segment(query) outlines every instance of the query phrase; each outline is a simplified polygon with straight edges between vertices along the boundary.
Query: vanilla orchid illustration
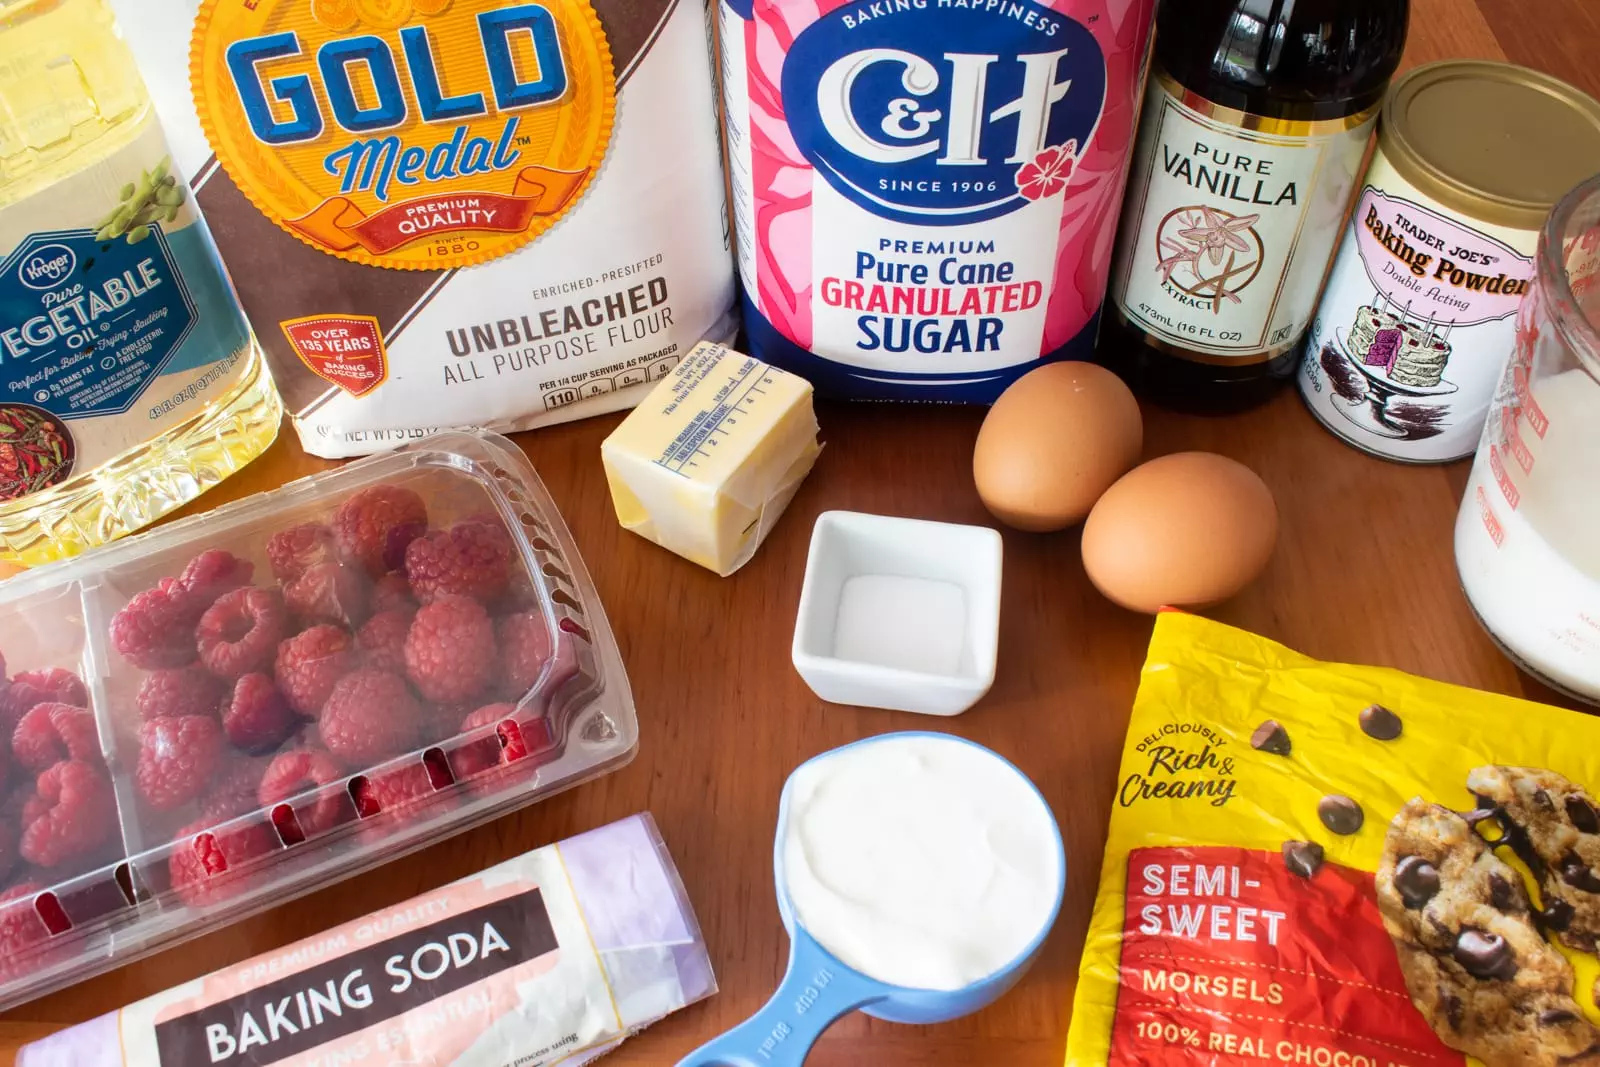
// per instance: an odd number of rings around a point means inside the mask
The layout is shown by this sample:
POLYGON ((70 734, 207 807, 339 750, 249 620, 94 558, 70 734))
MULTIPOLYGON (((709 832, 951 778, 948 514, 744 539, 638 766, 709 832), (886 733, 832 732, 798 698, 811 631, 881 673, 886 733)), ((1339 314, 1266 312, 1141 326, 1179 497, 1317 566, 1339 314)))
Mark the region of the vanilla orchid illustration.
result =
POLYGON ((1221 264, 1228 248, 1249 254, 1253 247, 1240 235, 1250 229, 1260 218, 1259 214, 1228 218, 1204 205, 1201 209, 1203 225, 1193 225, 1179 232, 1179 236, 1196 244, 1199 250, 1208 254, 1213 265, 1221 264))
POLYGON ((1197 279, 1197 287, 1191 290, 1195 295, 1211 297, 1214 313, 1226 301, 1237 304, 1242 301, 1228 288, 1228 283, 1252 270, 1255 264, 1254 247, 1243 237, 1259 219, 1259 215, 1231 217, 1203 205, 1194 213, 1181 214, 1176 238, 1164 236, 1159 239, 1160 258, 1156 266, 1164 284, 1171 283, 1173 272, 1186 265, 1197 279), (1227 263, 1220 275, 1210 278, 1201 272, 1202 258, 1209 259, 1213 267, 1227 263), (1241 251, 1247 257, 1243 265, 1238 265, 1241 251))

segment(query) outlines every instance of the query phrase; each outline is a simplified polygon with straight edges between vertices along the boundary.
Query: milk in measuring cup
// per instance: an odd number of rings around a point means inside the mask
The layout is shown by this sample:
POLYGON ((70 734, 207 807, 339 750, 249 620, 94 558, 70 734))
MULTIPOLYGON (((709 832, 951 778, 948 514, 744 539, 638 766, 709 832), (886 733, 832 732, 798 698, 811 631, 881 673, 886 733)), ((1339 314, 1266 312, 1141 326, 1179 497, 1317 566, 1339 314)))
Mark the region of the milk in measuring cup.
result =
POLYGON ((1043 359, 1088 358, 1094 343, 1137 114, 1155 0, 986 0, 722 0, 720 11, 729 162, 748 335, 755 356, 809 378, 824 394, 863 397, 991 402, 1009 383, 1043 359))
MULTIPOLYGON (((1600 488, 1595 479, 1595 457, 1600 457, 1600 384, 1583 369, 1574 369, 1531 383, 1531 403, 1501 406, 1492 416, 1457 522, 1455 544, 1462 585, 1474 609, 1513 656, 1545 679, 1588 699, 1600 698, 1600 488)), ((1515 360, 1503 388, 1515 389, 1515 360)))

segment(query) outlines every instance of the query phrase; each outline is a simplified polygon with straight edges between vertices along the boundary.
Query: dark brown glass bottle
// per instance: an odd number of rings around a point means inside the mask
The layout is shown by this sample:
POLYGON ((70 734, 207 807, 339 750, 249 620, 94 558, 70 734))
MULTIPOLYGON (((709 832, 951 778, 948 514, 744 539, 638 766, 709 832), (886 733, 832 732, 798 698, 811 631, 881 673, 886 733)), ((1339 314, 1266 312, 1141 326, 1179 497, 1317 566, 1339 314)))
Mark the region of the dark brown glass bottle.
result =
POLYGON ((1099 346, 1100 358, 1144 396, 1177 409, 1215 413, 1245 408, 1268 399, 1294 372, 1386 88, 1399 60, 1407 30, 1409 0, 1161 0, 1152 66, 1099 346))

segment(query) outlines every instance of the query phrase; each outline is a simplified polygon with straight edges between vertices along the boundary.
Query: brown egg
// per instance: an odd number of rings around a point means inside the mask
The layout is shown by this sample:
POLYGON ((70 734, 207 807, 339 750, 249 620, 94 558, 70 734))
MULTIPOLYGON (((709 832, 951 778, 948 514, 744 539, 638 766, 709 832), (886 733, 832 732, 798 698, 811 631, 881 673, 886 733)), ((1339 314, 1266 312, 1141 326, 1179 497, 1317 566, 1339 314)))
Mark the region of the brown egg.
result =
POLYGON ((1013 383, 995 402, 980 428, 974 452, 973 471, 977 490, 986 507, 1000 522, 1025 531, 1052 531, 1081 522, 1104 491, 1137 461, 1142 445, 1142 421, 1138 405, 1129 389, 1113 373, 1095 364, 1058 361, 1033 370, 1013 383))
POLYGON ((1107 598, 1131 610, 1154 613, 1163 607, 1198 608, 1229 599, 1261 573, 1273 553, 1278 531, 1278 513, 1270 490, 1254 472, 1234 460, 1212 453, 1188 452, 1159 457, 1130 471, 1104 493, 1088 518, 1082 534, 1082 557, 1088 577, 1107 598))

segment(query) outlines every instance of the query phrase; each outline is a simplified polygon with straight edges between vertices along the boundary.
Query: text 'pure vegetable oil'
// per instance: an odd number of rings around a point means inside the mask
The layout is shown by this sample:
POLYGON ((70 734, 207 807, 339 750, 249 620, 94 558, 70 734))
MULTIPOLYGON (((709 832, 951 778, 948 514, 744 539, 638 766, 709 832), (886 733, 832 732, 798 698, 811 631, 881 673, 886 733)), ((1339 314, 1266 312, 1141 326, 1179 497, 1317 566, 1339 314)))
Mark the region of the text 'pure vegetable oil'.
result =
POLYGON ((0 563, 32 565, 66 556, 138 529, 197 496, 267 449, 280 426, 281 404, 184 178, 173 166, 167 142, 142 80, 103 0, 0 0, 0 563))

